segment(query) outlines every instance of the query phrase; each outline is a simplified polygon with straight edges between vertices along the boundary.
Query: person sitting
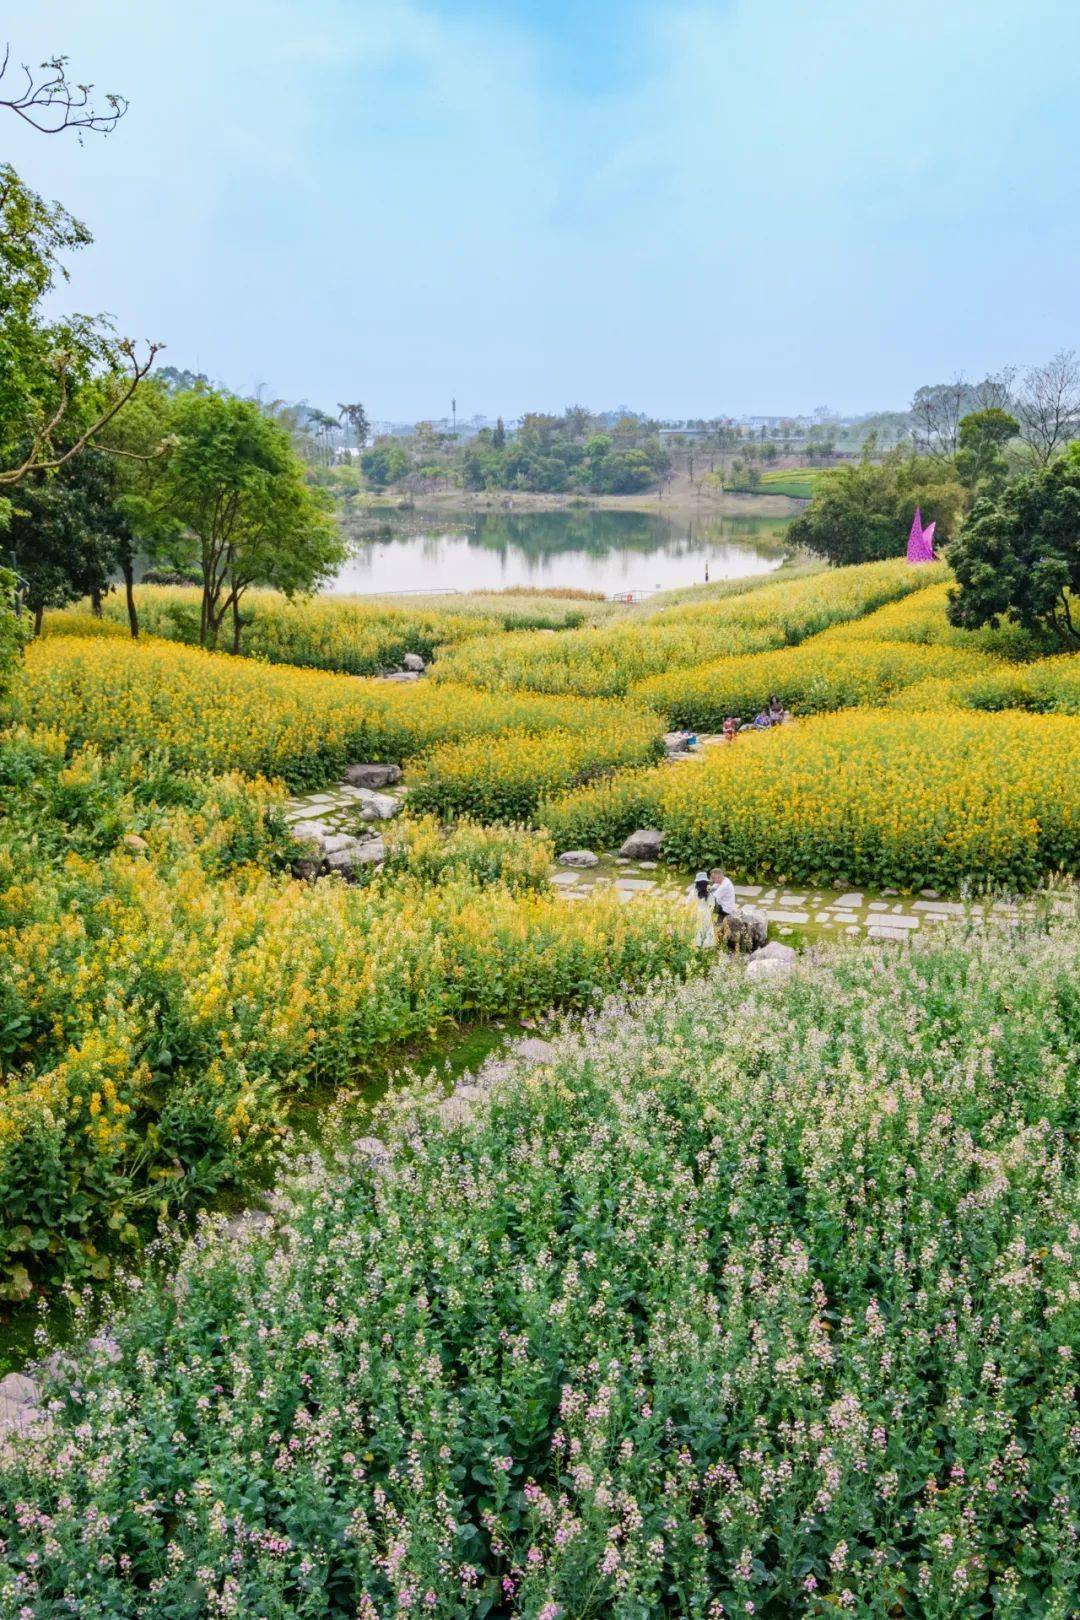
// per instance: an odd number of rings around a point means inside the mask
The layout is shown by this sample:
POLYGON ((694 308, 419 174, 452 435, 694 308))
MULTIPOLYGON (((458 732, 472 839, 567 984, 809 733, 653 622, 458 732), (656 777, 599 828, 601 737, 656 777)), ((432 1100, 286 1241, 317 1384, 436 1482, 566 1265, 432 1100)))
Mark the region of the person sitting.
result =
POLYGON ((689 890, 687 898, 696 906, 698 926, 694 944, 701 949, 713 949, 716 944, 709 879, 704 872, 699 872, 689 890))
POLYGON ((740 728, 740 721, 738 717, 727 717, 723 722, 723 736, 725 741, 730 742, 734 740, 740 728))
POLYGON ((722 868, 714 868, 709 875, 709 894, 714 911, 721 919, 734 913, 738 907, 733 883, 722 868))
POLYGON ((778 696, 774 695, 770 698, 767 712, 772 725, 782 724, 789 720, 790 716, 778 696))

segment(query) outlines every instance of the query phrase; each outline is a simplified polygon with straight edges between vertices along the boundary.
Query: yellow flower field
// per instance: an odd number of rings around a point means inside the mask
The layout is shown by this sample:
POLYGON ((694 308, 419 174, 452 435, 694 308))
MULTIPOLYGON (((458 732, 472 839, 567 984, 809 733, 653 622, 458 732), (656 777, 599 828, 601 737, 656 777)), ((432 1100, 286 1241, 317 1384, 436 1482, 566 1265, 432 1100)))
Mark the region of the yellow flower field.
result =
POLYGON ((851 710, 815 718, 715 749, 702 764, 673 771, 660 808, 667 857, 693 867, 722 863, 742 878, 956 890, 965 884, 999 884, 1024 892, 1054 873, 1080 869, 1080 720, 1057 716, 851 710))
POLYGON ((974 650, 910 642, 844 641, 831 631, 796 646, 749 656, 724 658, 689 670, 679 670, 635 684, 627 695, 657 708, 671 725, 718 732, 729 715, 749 720, 776 694, 785 707, 800 715, 851 707, 880 704, 905 687, 929 679, 959 680, 975 675, 991 675, 1006 667, 988 654, 974 650))
POLYGON ((153 640, 137 644, 125 640, 58 637, 41 641, 28 648, 25 673, 12 694, 11 717, 27 725, 60 728, 74 744, 93 742, 103 747, 134 746, 160 753, 179 767, 279 776, 291 786, 319 785, 333 779, 351 759, 399 761, 442 742, 517 728, 585 731, 604 738, 641 737, 643 724, 659 736, 658 721, 643 722, 640 712, 625 705, 512 693, 497 695, 460 685, 403 685, 261 663, 153 640))
POLYGON ((500 691, 517 688, 548 692, 616 696, 624 694, 637 682, 665 671, 698 665, 722 656, 758 652, 794 643, 925 586, 928 572, 913 569, 905 562, 886 562, 839 570, 670 609, 639 619, 618 620, 611 625, 546 637, 527 634, 477 638, 447 651, 436 666, 436 677, 500 691))

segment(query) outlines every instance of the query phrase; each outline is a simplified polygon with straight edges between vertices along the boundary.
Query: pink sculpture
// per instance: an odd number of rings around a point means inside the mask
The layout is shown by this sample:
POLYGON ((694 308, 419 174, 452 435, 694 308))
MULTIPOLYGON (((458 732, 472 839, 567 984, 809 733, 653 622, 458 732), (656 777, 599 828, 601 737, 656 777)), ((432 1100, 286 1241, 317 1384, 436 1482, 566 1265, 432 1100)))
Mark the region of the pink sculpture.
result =
POLYGON ((934 561, 933 538, 936 527, 936 520, 931 523, 927 529, 923 528, 921 513, 921 508, 917 507, 913 519, 907 547, 907 559, 911 564, 934 561))

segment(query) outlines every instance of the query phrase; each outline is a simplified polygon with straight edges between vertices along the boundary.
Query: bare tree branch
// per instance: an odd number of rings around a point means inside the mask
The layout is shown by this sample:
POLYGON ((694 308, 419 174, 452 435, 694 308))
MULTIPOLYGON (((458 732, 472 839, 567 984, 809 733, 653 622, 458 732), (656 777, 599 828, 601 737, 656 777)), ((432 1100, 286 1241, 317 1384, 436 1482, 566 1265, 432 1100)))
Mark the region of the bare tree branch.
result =
MULTIPOLYGON (((67 411, 69 403, 68 372, 71 357, 61 354, 57 359, 57 371, 60 383, 60 402, 51 418, 34 433, 29 450, 21 464, 12 469, 0 470, 0 488, 12 487, 30 473, 56 470, 85 448, 118 413, 133 395, 140 383, 150 370, 157 355, 164 346, 159 343, 149 343, 146 360, 140 363, 133 340, 123 338, 117 347, 131 365, 131 374, 119 396, 78 439, 61 453, 55 453, 52 441, 67 411)), ((133 452, 120 452, 134 459, 151 460, 168 446, 164 443, 148 456, 141 456, 133 452)), ((101 447, 109 453, 114 453, 107 447, 101 447)))
POLYGON ((1074 351, 1060 351, 1044 365, 1027 371, 1016 405, 1016 414, 1020 422, 1021 436, 1039 465, 1046 466, 1080 429, 1080 364, 1074 351))
POLYGON ((12 69, 11 48, 7 43, 0 59, 0 107, 9 109, 39 132, 56 135, 67 129, 78 130, 80 141, 84 132, 110 134, 130 105, 125 97, 110 93, 104 96, 105 110, 100 110, 92 104, 93 84, 73 83, 67 76, 67 58, 59 55, 45 62, 34 72, 25 62, 16 70, 12 69), (23 82, 3 84, 9 70, 22 75, 23 82))

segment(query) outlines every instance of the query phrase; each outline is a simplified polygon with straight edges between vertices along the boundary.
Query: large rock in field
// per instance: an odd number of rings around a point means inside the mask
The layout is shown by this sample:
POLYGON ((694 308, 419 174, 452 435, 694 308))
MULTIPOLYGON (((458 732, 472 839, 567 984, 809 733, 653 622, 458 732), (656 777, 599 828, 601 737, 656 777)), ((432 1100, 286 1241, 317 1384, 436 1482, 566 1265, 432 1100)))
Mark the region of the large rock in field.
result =
POLYGON ((353 795, 353 799, 363 821, 389 820, 402 811, 402 801, 396 797, 362 788, 358 788, 353 795))
POLYGON ((596 867, 599 863, 599 857, 593 852, 586 850, 572 850, 561 853, 557 858, 559 864, 567 867, 584 869, 596 867))
POLYGON ((631 834, 621 846, 619 854, 627 859, 654 860, 660 856, 663 840, 663 832, 657 829, 640 829, 631 834))
POLYGON ((378 864, 385 859, 386 852, 384 842, 378 838, 357 839, 343 835, 336 835, 332 841, 336 847, 326 850, 323 861, 323 869, 329 873, 338 873, 347 878, 359 867, 378 864))
POLYGON ((752 952, 747 965, 747 980, 758 981, 787 978, 794 970, 797 959, 797 952, 791 947, 772 941, 752 952))
POLYGON ((425 659, 418 654, 409 652, 405 654, 402 661, 404 670, 412 673, 421 674, 425 671, 426 667, 425 659))
POLYGON ((23 1374, 13 1372, 0 1379, 0 1436, 24 1433, 42 1418, 40 1404, 41 1392, 35 1381, 23 1374))
POLYGON ((718 942, 733 952, 752 953, 766 944, 768 935, 768 921, 764 914, 751 908, 741 908, 723 918, 718 924, 716 930, 718 942))
POLYGON ((401 767, 396 764, 368 763, 353 763, 347 766, 342 780, 349 785, 373 790, 399 783, 402 777, 401 767))

